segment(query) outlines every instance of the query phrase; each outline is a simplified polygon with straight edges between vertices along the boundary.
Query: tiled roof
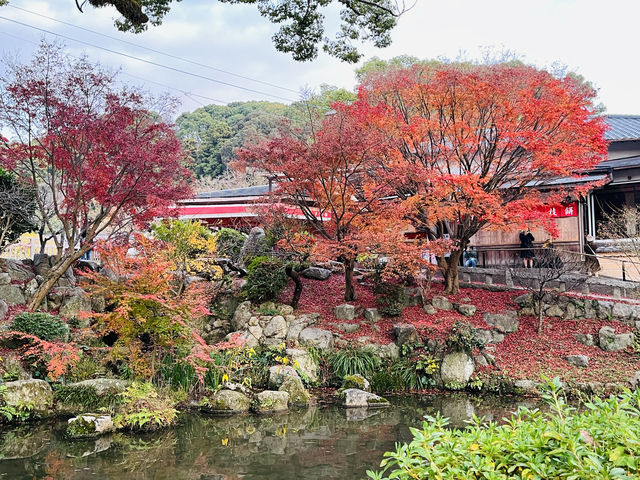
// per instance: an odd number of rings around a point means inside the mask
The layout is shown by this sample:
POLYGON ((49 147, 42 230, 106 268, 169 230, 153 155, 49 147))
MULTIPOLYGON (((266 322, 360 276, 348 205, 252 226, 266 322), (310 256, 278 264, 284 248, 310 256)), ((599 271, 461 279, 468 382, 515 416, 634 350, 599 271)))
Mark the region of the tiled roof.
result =
POLYGON ((258 196, 263 195, 269 192, 269 185, 261 185, 257 186, 242 188, 222 190, 203 193, 197 195, 196 198, 206 198, 237 197, 258 196))
POLYGON ((640 138, 640 115, 605 115, 606 121, 609 128, 605 136, 607 140, 612 141, 635 140, 640 138))

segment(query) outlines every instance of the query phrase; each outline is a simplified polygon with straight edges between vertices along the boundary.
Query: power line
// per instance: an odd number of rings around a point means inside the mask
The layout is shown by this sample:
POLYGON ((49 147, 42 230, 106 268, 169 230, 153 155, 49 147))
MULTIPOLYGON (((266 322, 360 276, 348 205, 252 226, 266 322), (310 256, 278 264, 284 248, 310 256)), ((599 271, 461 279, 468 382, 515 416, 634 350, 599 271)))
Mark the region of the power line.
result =
POLYGON ((284 87, 271 83, 225 70, 206 64, 195 61, 182 57, 144 46, 106 34, 83 27, 36 12, 10 4, 8 6, 21 11, 47 19, 53 21, 84 31, 97 35, 145 50, 171 58, 194 65, 257 83, 297 94, 299 91, 284 87))
MULTIPOLYGON (((202 106, 206 106, 207 105, 193 97, 197 97, 225 105, 229 102, 226 101, 184 90, 179 88, 142 77, 131 74, 125 71, 120 71, 121 74, 140 80, 144 82, 154 84, 180 93, 188 99, 202 106)), ((24 42, 38 46, 38 42, 32 41, 19 36, 14 35, 0 30, 0 34, 2 34, 24 42)), ((70 56, 74 58, 79 58, 72 55, 70 56)))
POLYGON ((158 67, 186 75, 224 85, 250 92, 275 98, 289 102, 296 102, 296 100, 272 94, 227 82, 177 68, 173 67, 125 53, 114 50, 58 33, 16 20, 0 15, 0 19, 29 28, 72 41, 79 43, 111 53, 158 67))

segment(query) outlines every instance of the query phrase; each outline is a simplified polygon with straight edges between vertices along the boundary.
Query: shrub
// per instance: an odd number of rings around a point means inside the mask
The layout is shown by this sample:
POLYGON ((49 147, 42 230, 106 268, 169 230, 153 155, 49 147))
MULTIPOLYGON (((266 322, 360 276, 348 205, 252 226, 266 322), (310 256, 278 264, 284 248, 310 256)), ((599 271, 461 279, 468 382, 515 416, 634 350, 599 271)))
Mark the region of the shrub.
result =
POLYGON ((59 385, 55 387, 55 397, 56 403, 64 405, 66 407, 73 407, 81 410, 85 412, 103 412, 113 413, 119 405, 123 403, 123 399, 115 389, 98 394, 96 388, 92 386, 79 386, 59 385))
POLYGON ((12 330, 21 332, 33 335, 43 340, 50 341, 56 340, 67 341, 69 334, 69 327, 60 317, 51 315, 47 313, 36 312, 32 313, 27 312, 16 316, 12 325, 12 330))
POLYGON ((560 380, 546 381, 544 398, 550 409, 549 413, 520 406, 512 418, 501 424, 490 422, 483 425, 479 419, 463 430, 449 428, 445 418, 428 416, 420 429, 412 427, 413 440, 408 444, 398 445, 395 452, 387 452, 381 464, 382 472, 367 472, 369 478, 376 480, 417 478, 450 480, 459 479, 588 479, 639 478, 640 470, 637 454, 640 449, 640 390, 626 392, 620 396, 587 401, 579 411, 567 405, 562 395, 560 380))
POLYGON ((253 259, 247 269, 246 285, 245 290, 248 299, 258 302, 270 300, 275 300, 278 295, 283 291, 288 282, 288 278, 286 274, 284 262, 276 257, 262 256, 253 259))
POLYGON ((446 345, 449 351, 458 352, 465 352, 469 353, 478 348, 482 348, 484 345, 476 336, 474 327, 469 322, 456 321, 452 327, 449 335, 446 340, 446 345))
POLYGON ((114 418, 114 422, 117 427, 140 431, 151 431, 172 425, 176 421, 177 412, 168 398, 159 394, 150 382, 140 383, 134 382, 122 393, 120 394, 124 402, 118 414, 114 418))
POLYGON ((336 352, 329 357, 329 363, 335 377, 342 379, 347 376, 358 374, 370 379, 380 366, 381 362, 380 358, 371 350, 363 349, 348 348, 336 352))
POLYGON ((234 229, 228 228, 222 228, 214 236, 215 239, 216 249, 219 256, 228 258, 235 262, 239 261, 242 248, 246 239, 246 235, 234 229))

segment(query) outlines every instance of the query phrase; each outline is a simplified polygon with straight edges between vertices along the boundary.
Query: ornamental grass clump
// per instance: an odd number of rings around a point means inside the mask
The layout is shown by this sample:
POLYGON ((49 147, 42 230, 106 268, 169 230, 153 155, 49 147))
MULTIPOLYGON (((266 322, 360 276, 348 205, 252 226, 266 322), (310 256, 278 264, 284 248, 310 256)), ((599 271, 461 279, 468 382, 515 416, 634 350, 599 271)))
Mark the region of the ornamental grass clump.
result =
POLYGON ((368 477, 374 480, 401 479, 440 479, 444 480, 495 479, 564 479, 571 480, 630 479, 640 478, 640 390, 626 391, 619 396, 612 396, 607 399, 596 398, 583 404, 584 410, 579 411, 565 403, 559 378, 551 381, 545 379, 544 398, 550 409, 548 413, 522 406, 502 425, 493 422, 483 423, 477 417, 463 430, 451 429, 446 418, 427 416, 421 429, 412 428, 413 440, 408 444, 397 445, 396 451, 386 453, 379 472, 367 471, 368 477))

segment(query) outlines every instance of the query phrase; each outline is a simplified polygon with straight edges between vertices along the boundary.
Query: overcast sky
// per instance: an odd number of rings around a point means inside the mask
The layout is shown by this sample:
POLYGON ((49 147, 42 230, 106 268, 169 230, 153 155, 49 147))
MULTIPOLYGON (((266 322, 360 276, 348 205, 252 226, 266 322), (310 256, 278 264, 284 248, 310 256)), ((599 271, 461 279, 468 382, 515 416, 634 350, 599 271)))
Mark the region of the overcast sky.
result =
MULTIPOLYGON (((9 0, 12 5, 136 44, 126 44, 7 6, 0 8, 0 16, 139 58, 245 88, 241 89, 148 64, 71 40, 64 40, 72 54, 86 52, 90 58, 123 71, 123 79, 131 83, 144 85, 152 91, 168 91, 161 84, 173 87, 171 93, 181 98, 183 110, 192 110, 215 99, 222 102, 262 99, 278 101, 298 100, 300 89, 317 89, 323 83, 352 89, 355 84, 354 67, 322 54, 314 62, 299 63, 276 51, 270 39, 276 29, 250 5, 223 5, 213 0, 185 0, 175 4, 162 25, 139 35, 119 33, 112 24, 117 12, 107 8, 97 10, 87 6, 84 14, 77 11, 74 0, 9 0), (135 45, 142 46, 289 89, 280 89, 188 63, 139 48, 135 45)), ((385 49, 362 47, 366 57, 376 56, 387 59, 404 53, 421 58, 456 57, 462 52, 476 58, 487 47, 515 52, 527 62, 545 67, 557 62, 582 75, 599 89, 599 99, 610 113, 640 114, 640 64, 633 53, 638 47, 638 20, 640 16, 640 1, 635 0, 431 0, 417 0, 417 4, 401 18, 397 27, 392 33, 393 44, 385 49)), ((29 58, 44 33, 0 18, 0 39, 3 51, 29 58)), ((330 23, 336 21, 329 11, 330 23)))

